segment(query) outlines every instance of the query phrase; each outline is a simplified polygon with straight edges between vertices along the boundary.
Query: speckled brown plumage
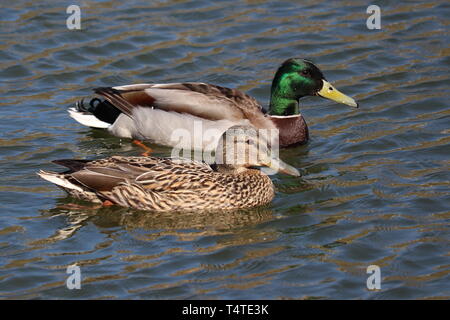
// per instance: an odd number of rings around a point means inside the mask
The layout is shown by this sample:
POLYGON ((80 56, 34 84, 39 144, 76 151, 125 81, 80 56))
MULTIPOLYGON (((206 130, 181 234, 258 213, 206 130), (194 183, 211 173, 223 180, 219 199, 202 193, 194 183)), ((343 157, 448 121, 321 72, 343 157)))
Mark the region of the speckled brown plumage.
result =
POLYGON ((152 157, 128 157, 115 156, 108 158, 94 161, 60 160, 55 162, 71 168, 63 173, 54 173, 41 171, 40 175, 44 178, 50 175, 56 177, 80 188, 82 192, 73 188, 60 186, 71 195, 81 199, 98 202, 108 200, 118 205, 142 210, 157 211, 190 210, 223 209, 249 208, 269 203, 274 198, 274 187, 270 178, 258 170, 241 168, 235 171, 221 172, 213 170, 211 166, 203 163, 182 159, 172 159, 152 157))
POLYGON ((42 171, 38 173, 43 179, 50 181, 77 198, 98 202, 107 200, 121 206, 144 210, 155 211, 205 210, 249 208, 269 203, 274 198, 274 187, 269 177, 260 171, 251 167, 264 166, 294 176, 300 176, 298 170, 285 163, 272 152, 271 147, 264 134, 260 134, 251 126, 233 126, 223 133, 216 147, 215 163, 211 165, 183 158, 131 157, 116 156, 97 160, 56 160, 55 163, 67 167, 68 171, 57 173, 42 171))

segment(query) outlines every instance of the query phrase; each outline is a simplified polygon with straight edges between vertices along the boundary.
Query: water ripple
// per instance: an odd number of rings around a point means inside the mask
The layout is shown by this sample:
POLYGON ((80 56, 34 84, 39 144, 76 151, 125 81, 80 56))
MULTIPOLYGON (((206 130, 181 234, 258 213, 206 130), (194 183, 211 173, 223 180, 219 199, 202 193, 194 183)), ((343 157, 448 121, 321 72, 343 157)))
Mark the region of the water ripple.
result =
MULTIPOLYGON (((366 7, 355 1, 340 2, 312 1, 305 2, 260 0, 218 2, 183 0, 118 2, 114 0, 82 2, 82 31, 66 30, 66 2, 39 3, 19 0, 4 8, 0 40, 0 128, 0 171, 3 177, 0 186, 0 297, 6 299, 65 298, 72 299, 150 298, 314 299, 318 298, 429 299, 448 299, 449 268, 448 251, 449 229, 449 114, 448 101, 450 54, 447 44, 449 7, 446 1, 382 3, 382 30, 366 30, 366 7), (125 139, 118 139, 103 132, 80 127, 67 116, 65 108, 95 87, 145 82, 202 81, 246 90, 267 107, 272 76, 280 61, 297 55, 315 61, 338 88, 358 100, 361 109, 353 110, 316 97, 302 100, 301 111, 309 123, 312 139, 308 145, 282 150, 282 158, 302 170, 302 179, 276 176, 277 196, 270 207, 227 213, 188 214, 182 213, 149 214, 120 208, 100 208, 69 198, 34 175, 38 169, 55 169, 50 161, 57 158, 108 156, 116 153, 135 155, 140 151, 125 139), (83 268, 83 289, 76 292, 65 289, 66 268, 75 263, 83 268), (373 263, 382 269, 382 290, 374 292, 366 290, 366 268, 373 263)), ((154 146, 157 155, 169 155, 169 148, 154 146)))

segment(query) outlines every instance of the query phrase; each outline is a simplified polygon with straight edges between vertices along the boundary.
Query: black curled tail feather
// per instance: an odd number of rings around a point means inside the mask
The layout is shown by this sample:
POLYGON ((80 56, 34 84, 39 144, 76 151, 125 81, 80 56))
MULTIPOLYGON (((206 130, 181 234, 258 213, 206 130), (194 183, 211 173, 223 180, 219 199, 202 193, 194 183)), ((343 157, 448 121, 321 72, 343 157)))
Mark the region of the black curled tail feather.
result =
POLYGON ((121 91, 118 90, 111 87, 99 87, 93 89, 95 93, 101 96, 106 99, 109 103, 113 105, 119 110, 130 117, 132 117, 132 110, 134 106, 121 95, 121 91))
POLYGON ((109 102, 106 100, 102 100, 98 98, 92 98, 87 105, 83 99, 77 102, 75 106, 78 112, 87 112, 92 114, 98 119, 104 122, 108 123, 113 124, 122 112, 109 102))

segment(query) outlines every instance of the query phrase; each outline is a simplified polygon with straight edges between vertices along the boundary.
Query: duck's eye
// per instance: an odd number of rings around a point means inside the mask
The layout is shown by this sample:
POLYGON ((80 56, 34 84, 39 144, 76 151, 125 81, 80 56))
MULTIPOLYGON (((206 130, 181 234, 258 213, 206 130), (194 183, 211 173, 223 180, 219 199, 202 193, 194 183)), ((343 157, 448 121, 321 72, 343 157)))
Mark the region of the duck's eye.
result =
POLYGON ((254 144, 253 140, 248 139, 248 140, 245 141, 245 143, 249 145, 253 145, 254 144))
POLYGON ((303 71, 302 69, 301 74, 305 76, 309 76, 310 75, 310 71, 307 69, 304 70, 303 71))

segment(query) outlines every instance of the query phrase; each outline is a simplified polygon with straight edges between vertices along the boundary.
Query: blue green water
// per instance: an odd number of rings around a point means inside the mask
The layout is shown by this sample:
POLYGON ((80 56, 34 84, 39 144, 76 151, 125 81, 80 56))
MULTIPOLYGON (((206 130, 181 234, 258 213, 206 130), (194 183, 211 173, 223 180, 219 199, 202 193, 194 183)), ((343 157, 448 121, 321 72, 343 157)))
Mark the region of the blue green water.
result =
MULTIPOLYGON (((183 1, 77 1, 81 9, 81 31, 66 29, 68 1, 16 1, 0 5, 0 299, 80 299, 103 298, 159 299, 398 299, 450 299, 449 220, 450 141, 449 76, 449 5, 447 1, 381 1, 381 30, 367 30, 367 4, 357 1, 183 1), (79 125, 70 118, 65 109, 96 87, 145 82, 201 81, 241 89, 267 104, 272 76, 279 64, 289 57, 303 57, 314 61, 332 84, 361 103, 358 110, 315 97, 302 100, 301 111, 310 127, 311 141, 306 145, 280 151, 281 158, 302 171, 302 179, 280 175, 271 177, 277 187, 276 198, 269 207, 230 213, 146 213, 115 207, 90 210, 35 174, 39 169, 59 170, 49 161, 62 158, 97 158, 117 154, 136 155, 143 151, 129 141, 79 125), (68 290, 66 268, 74 263, 81 267, 82 290, 68 290), (381 290, 371 291, 366 286, 368 265, 379 265, 381 272, 381 290)), ((170 149, 152 144, 156 155, 170 156, 170 149)))

